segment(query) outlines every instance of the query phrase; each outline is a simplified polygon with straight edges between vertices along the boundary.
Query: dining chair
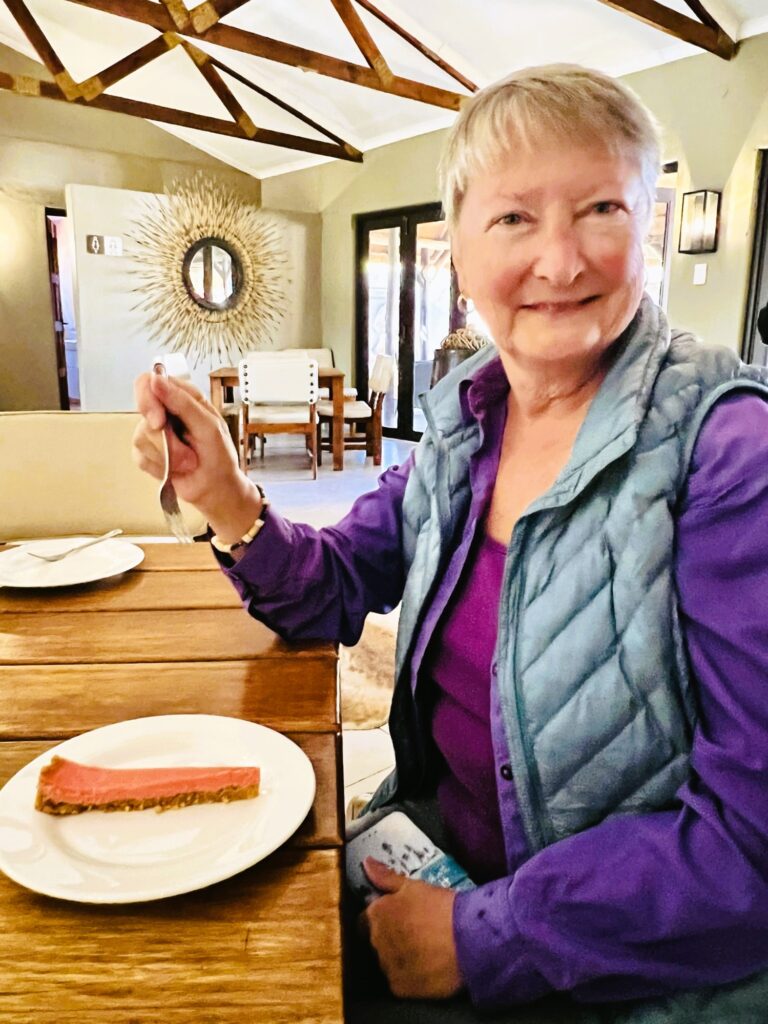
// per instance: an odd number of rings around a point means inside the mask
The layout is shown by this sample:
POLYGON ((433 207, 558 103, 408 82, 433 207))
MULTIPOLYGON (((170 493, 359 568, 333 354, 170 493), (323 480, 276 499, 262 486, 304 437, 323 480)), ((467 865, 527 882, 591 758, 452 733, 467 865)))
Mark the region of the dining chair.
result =
MULTIPOLYGON (((348 430, 344 437, 344 450, 366 450, 366 457, 372 456, 374 465, 380 465, 382 457, 382 407, 385 396, 391 386, 394 372, 394 357, 387 355, 377 355, 369 381, 369 397, 367 401, 344 401, 344 423, 348 430)), ((322 465, 322 449, 331 450, 331 433, 333 418, 333 403, 322 399, 318 404, 318 441, 317 446, 318 464, 322 465), (328 436, 323 435, 323 427, 328 424, 328 436)))
MULTIPOLYGON (((267 356, 275 356, 283 358, 294 358, 299 357, 317 360, 319 370, 335 367, 335 361, 332 349, 327 347, 307 348, 284 349, 262 353, 267 356)), ((357 389, 353 387, 343 387, 344 401, 357 400, 357 389)), ((319 387, 318 394, 318 400, 330 399, 330 389, 326 387, 319 387)))
POLYGON ((288 359, 271 357, 264 353, 249 353, 240 363, 238 369, 242 400, 240 439, 240 466, 246 473, 253 436, 259 436, 261 443, 260 457, 264 458, 264 441, 266 434, 303 434, 310 457, 313 480, 317 474, 316 409, 318 385, 318 365, 315 360, 299 357, 288 359))

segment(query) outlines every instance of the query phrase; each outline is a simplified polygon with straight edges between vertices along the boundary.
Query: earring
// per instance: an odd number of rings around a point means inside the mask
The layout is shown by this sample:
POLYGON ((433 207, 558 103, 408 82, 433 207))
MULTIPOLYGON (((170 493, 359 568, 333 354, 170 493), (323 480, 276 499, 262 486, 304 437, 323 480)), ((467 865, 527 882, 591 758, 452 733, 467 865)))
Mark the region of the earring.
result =
POLYGON ((457 299, 457 307, 464 316, 468 312, 469 306, 469 299, 461 292, 460 292, 457 299))

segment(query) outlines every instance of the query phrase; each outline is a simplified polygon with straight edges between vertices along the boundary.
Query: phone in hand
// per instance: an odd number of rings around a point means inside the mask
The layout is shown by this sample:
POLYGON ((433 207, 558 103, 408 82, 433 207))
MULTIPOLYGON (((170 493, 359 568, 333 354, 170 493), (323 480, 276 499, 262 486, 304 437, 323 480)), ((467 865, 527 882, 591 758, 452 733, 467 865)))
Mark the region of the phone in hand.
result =
POLYGON ((363 865, 364 860, 370 856, 403 875, 445 888, 463 890, 475 888, 464 869, 450 856, 437 847, 421 829, 405 814, 399 811, 393 811, 356 836, 346 845, 346 871, 347 883, 355 894, 367 905, 382 894, 367 877, 363 865))

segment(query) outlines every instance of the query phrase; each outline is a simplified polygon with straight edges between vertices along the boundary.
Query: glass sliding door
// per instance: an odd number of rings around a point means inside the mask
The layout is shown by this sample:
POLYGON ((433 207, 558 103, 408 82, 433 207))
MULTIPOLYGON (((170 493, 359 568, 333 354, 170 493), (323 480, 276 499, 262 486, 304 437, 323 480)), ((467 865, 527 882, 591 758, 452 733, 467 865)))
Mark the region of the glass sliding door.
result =
POLYGON ((366 332, 367 336, 366 361, 368 368, 372 368, 377 355, 389 355, 395 359, 395 371, 393 385, 385 399, 382 412, 382 427, 393 429, 397 427, 398 409, 398 387, 397 364, 399 359, 401 266, 400 251, 401 232, 399 224, 370 229, 368 233, 365 260, 365 288, 367 296, 366 332))
POLYGON ((434 351, 450 331, 451 289, 451 255, 446 222, 442 220, 428 220, 415 223, 414 313, 413 334, 413 366, 412 429, 421 433, 426 425, 419 398, 429 388, 434 351))
POLYGON ((460 315, 456 307, 457 289, 446 225, 442 218, 439 203, 426 206, 359 216, 357 220, 357 386, 361 392, 367 388, 368 375, 378 354, 392 355, 395 360, 394 384, 383 406, 383 428, 387 435, 408 439, 417 439, 426 425, 418 396, 429 389, 433 355, 460 315))

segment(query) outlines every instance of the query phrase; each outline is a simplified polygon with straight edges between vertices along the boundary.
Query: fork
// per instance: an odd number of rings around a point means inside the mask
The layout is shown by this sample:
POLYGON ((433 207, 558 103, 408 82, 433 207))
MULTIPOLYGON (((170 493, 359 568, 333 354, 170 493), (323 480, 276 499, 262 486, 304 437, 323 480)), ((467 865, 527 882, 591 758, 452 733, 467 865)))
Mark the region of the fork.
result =
MULTIPOLYGON (((175 488, 170 478, 170 460, 167 433, 169 427, 183 442, 184 426, 181 419, 167 411, 167 423, 162 432, 165 465, 163 479, 159 492, 160 504, 168 526, 171 532, 180 543, 192 543, 193 539, 184 521, 179 506, 175 488)), ((158 362, 153 365, 153 372, 159 375, 166 376, 166 371, 164 365, 158 362)))
POLYGON ((74 553, 123 533, 122 529, 114 529, 114 530, 76 545, 58 553, 48 555, 35 552, 27 549, 25 553, 35 558, 48 562, 56 562, 74 553))

